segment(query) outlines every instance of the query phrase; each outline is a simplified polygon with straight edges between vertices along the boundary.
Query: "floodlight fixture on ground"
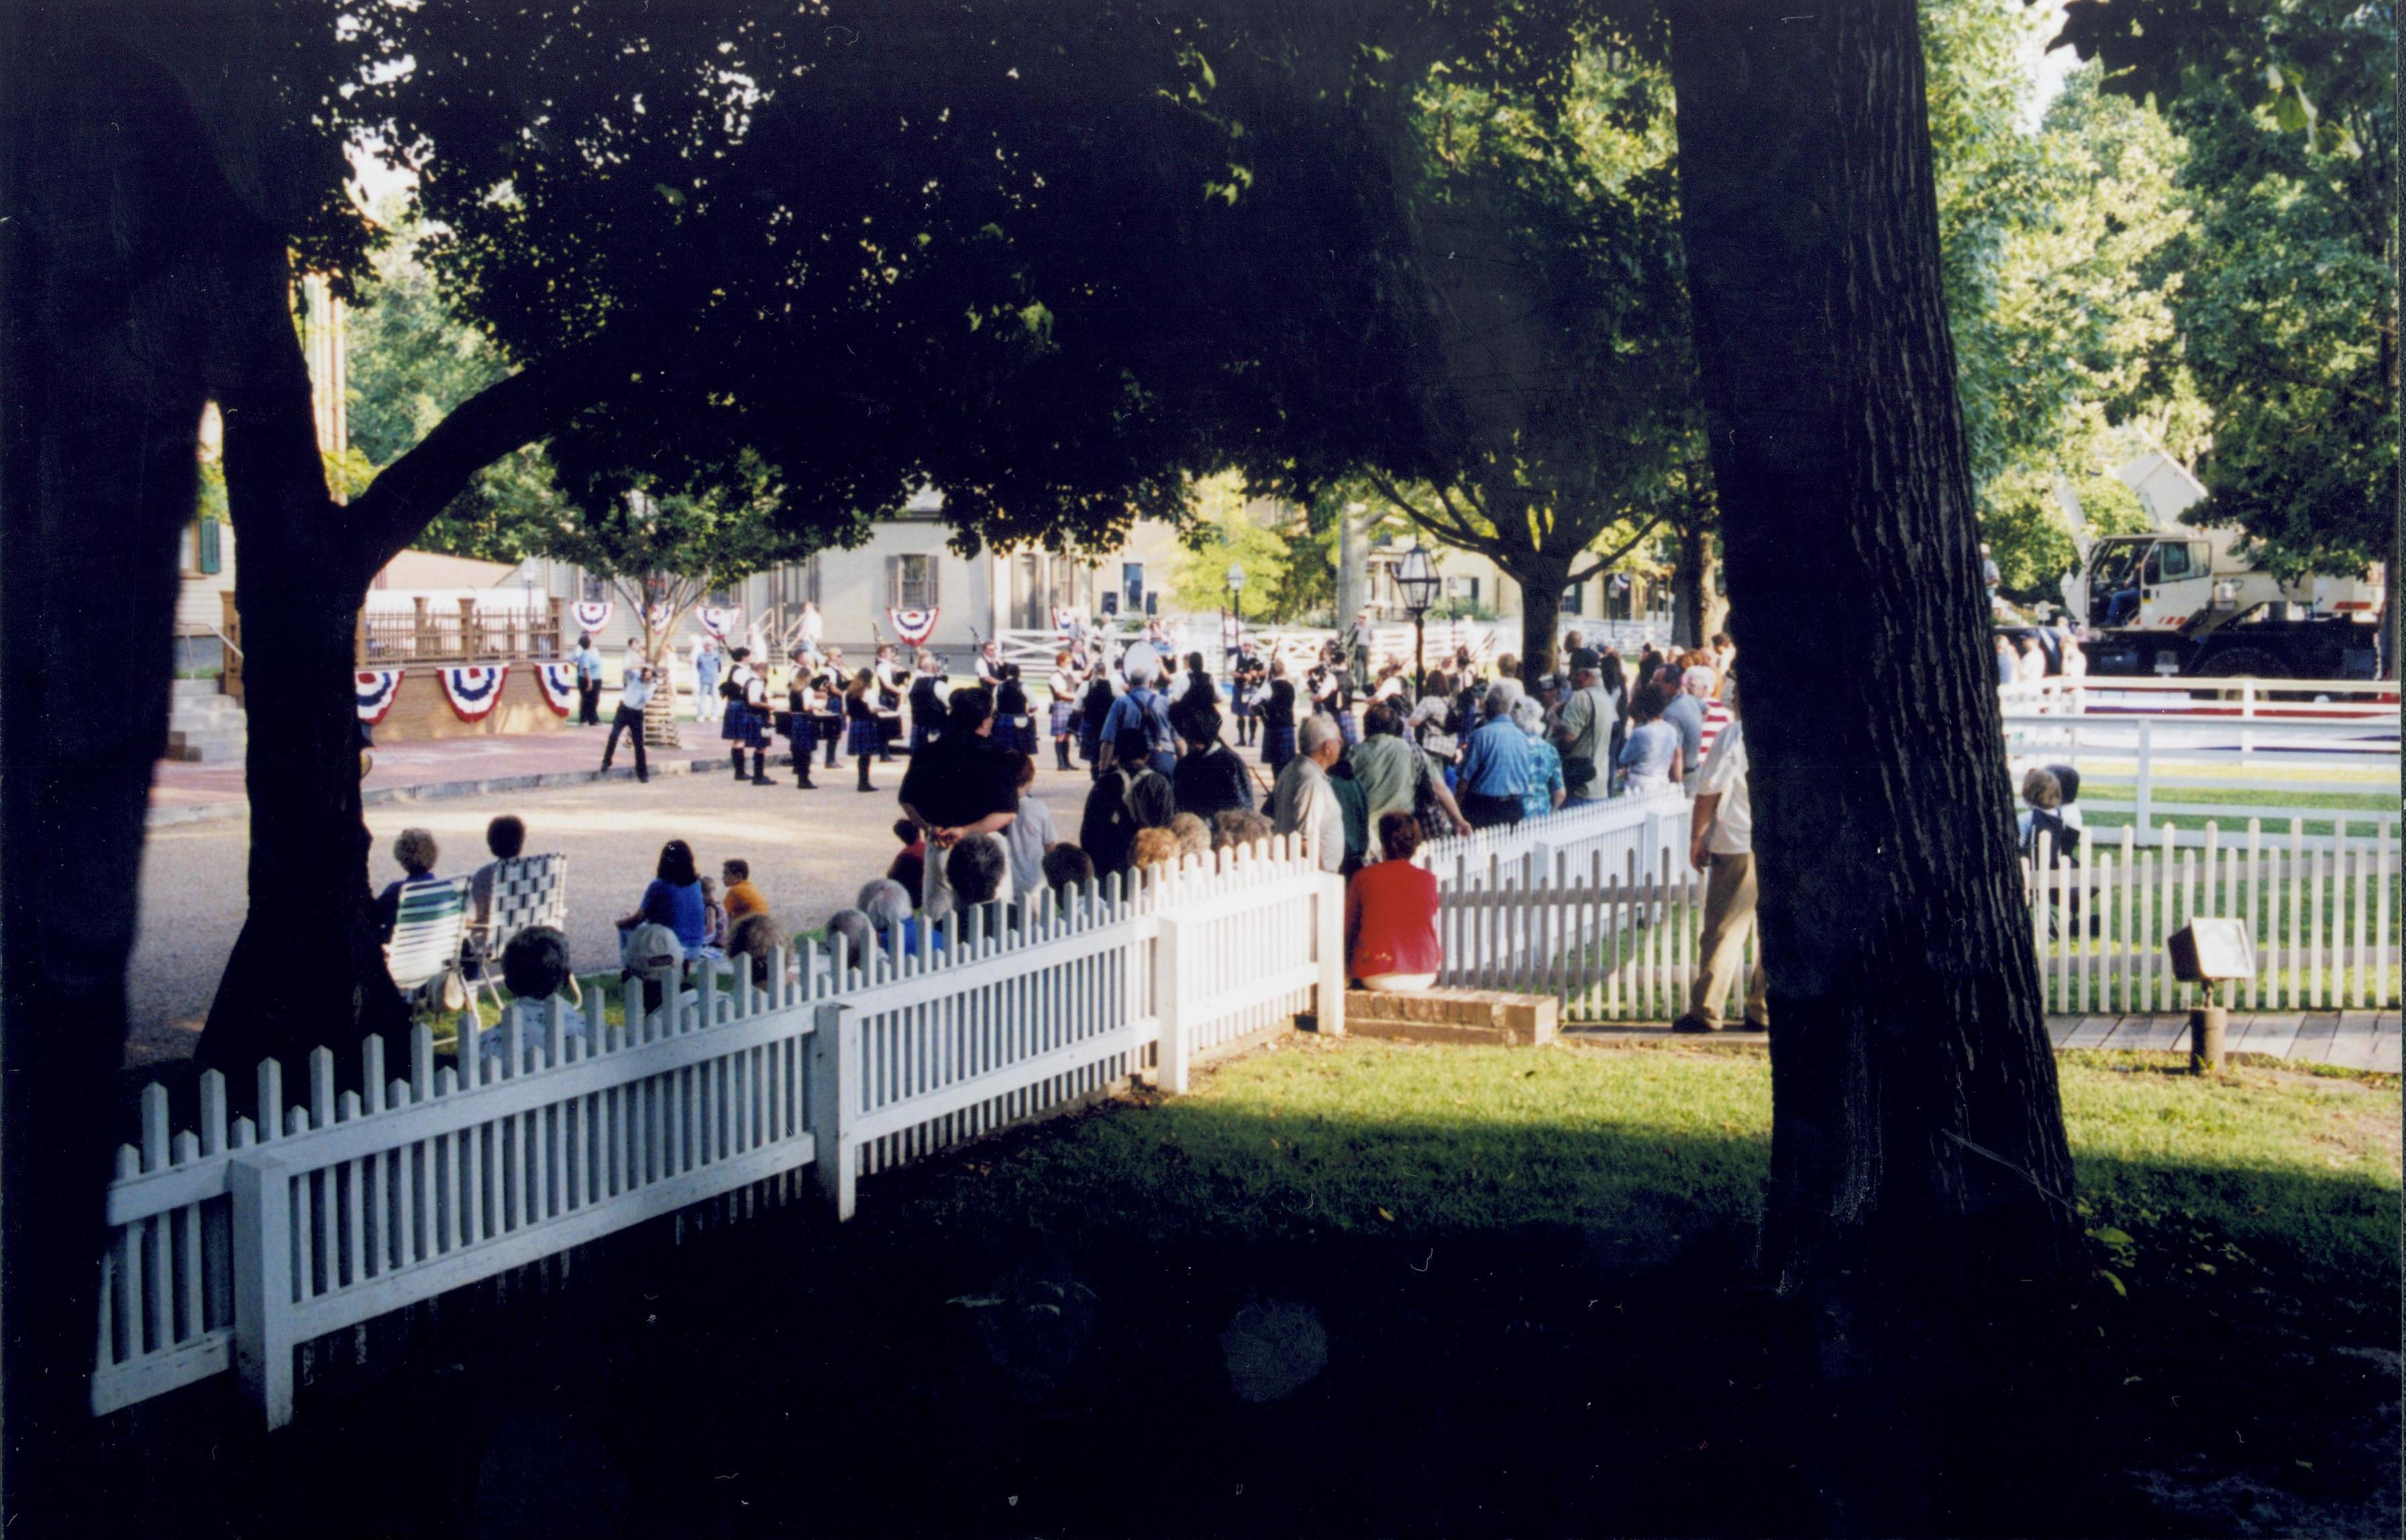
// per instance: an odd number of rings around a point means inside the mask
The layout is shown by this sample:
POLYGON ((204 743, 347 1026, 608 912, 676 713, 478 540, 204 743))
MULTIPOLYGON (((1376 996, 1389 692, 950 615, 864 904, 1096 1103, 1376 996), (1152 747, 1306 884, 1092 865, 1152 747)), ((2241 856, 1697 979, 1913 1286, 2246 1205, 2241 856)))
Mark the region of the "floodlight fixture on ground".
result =
POLYGON ((2192 1071, 2201 1073, 2209 1067, 2218 1070, 2227 1064, 2227 1011, 2220 990, 2225 982, 2254 977, 2257 960, 2246 921, 2237 918, 2200 917, 2172 933, 2166 940, 2166 950, 2176 981, 2201 985, 2204 1004, 2190 1012, 2192 1071))

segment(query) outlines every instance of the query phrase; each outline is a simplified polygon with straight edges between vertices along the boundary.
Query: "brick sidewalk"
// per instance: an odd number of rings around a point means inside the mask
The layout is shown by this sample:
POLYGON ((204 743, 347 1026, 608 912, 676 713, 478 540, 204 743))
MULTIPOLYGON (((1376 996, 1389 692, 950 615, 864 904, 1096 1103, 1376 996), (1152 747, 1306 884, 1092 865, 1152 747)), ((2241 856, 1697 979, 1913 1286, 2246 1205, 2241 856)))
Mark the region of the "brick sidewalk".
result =
MULTIPOLYGON (((364 784, 364 800, 374 803, 581 784, 595 780, 607 728, 569 728, 555 732, 386 744, 375 748, 375 764, 364 784)), ((240 763, 209 764, 163 761, 156 767, 149 821, 152 827, 246 815, 245 770, 240 763)), ((727 763, 716 723, 680 723, 685 748, 649 750, 650 769, 656 773, 681 774, 727 763)), ((632 755, 622 740, 610 776, 632 779, 632 755)), ((785 762, 782 754, 771 752, 771 762, 785 762)))

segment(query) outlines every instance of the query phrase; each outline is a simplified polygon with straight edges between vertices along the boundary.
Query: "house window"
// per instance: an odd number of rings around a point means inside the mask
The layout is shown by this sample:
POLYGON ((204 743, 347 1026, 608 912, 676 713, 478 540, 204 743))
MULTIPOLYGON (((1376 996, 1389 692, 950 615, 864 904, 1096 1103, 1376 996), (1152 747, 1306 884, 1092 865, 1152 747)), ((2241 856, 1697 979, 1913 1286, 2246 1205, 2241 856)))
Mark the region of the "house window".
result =
POLYGON ((938 605, 937 558, 931 555, 911 554, 893 558, 891 600, 894 609, 930 611, 938 605))
POLYGON ((1130 614, 1146 613, 1146 592, 1144 579, 1144 564, 1140 562, 1123 562, 1123 588, 1125 607, 1130 614))
POLYGON ((1445 592, 1448 599, 1476 606, 1480 602, 1480 579, 1475 576, 1454 576, 1445 578, 1445 592))
POLYGON ((1564 587, 1561 607, 1563 615, 1580 615, 1584 614, 1583 603, 1584 584, 1574 584, 1564 587))
POLYGON ((587 572, 581 578, 581 596, 583 600, 588 602, 601 602, 609 598, 606 579, 587 572))

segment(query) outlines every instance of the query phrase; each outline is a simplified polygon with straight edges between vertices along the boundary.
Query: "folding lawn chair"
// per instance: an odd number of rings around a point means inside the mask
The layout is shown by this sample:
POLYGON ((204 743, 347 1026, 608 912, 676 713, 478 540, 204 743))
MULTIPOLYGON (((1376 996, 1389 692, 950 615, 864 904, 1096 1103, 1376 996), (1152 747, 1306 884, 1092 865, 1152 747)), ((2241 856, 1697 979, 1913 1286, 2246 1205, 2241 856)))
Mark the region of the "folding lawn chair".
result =
POLYGON ((477 976, 469 980, 472 992, 480 987, 498 1009, 502 1003, 499 994, 501 960, 509 942, 519 931, 535 926, 565 927, 566 918, 565 854, 549 853, 504 858, 495 863, 488 918, 480 926, 472 918, 467 930, 470 954, 478 963, 477 976))
POLYGON ((405 997, 414 999, 432 988, 432 1004, 442 1010, 442 982, 459 969, 468 914, 469 880, 462 878, 406 883, 401 892, 396 923, 390 940, 385 946, 387 964, 396 986, 405 997))

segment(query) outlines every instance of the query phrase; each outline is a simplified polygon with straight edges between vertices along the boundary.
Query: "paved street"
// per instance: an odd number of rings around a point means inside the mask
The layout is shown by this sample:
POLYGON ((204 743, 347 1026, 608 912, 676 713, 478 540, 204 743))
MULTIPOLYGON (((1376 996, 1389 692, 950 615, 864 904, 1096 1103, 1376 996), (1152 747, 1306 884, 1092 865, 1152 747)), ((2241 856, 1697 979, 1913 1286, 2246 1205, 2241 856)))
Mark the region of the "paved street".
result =
MULTIPOLYGON (((647 785, 623 779, 559 788, 496 792, 420 801, 373 801, 365 811, 375 846, 370 872, 377 887, 400 876, 389 848, 402 827, 432 829, 442 850, 440 874, 466 874, 486 859, 482 832, 491 816, 514 812, 529 823, 528 850, 568 854, 571 951, 580 970, 609 967, 617 954, 614 920, 634 908, 665 840, 686 838, 714 879, 723 858, 743 856, 777 918, 791 930, 815 925, 885 869, 898 847, 891 831, 904 760, 877 768, 877 796, 859 796, 849 758, 814 792, 797 791, 786 768, 773 789, 734 784, 721 772, 655 777, 647 785)), ((153 828, 145 851, 142 883, 142 931, 129 976, 133 1033, 130 1064, 189 1054, 242 921, 248 820, 234 818, 153 828)), ((504 767, 522 774, 521 758, 485 750, 493 741, 403 745, 421 780, 490 779, 504 767)), ((1049 740, 1037 788, 1072 841, 1088 780, 1051 770, 1049 740)), ((574 764, 589 769, 599 751, 588 733, 574 764)), ((549 754, 566 767, 566 734, 549 754)), ((379 773, 392 761, 380 750, 379 773)))

